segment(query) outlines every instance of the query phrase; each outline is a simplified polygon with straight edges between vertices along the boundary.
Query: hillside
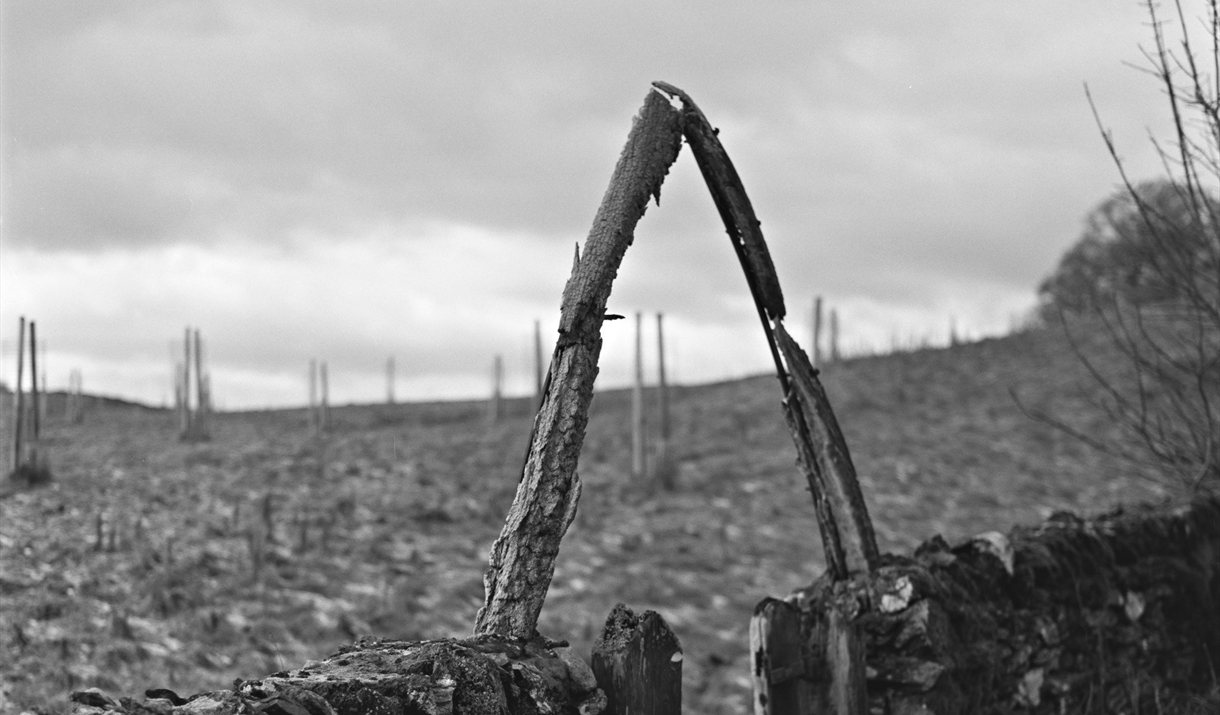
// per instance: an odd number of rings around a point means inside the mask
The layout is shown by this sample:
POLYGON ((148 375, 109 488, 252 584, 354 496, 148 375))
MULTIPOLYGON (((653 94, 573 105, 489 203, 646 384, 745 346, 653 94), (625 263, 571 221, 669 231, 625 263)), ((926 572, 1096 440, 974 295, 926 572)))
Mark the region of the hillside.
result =
MULTIPOLYGON (((146 687, 169 687, 183 693, 225 687, 233 680, 298 666, 364 634, 415 639, 468 633, 482 599, 482 567, 514 493, 530 427, 529 407, 519 399, 500 423, 488 426, 481 403, 339 407, 331 435, 310 439, 303 410, 219 414, 210 443, 179 444, 171 414, 119 406, 94 409, 81 426, 50 419, 46 440, 57 481, 50 487, 0 498, 0 709, 62 708, 67 691, 96 685, 117 694, 138 694, 146 687)), ((614 602, 661 611, 685 647, 685 698, 692 712, 743 712, 748 703, 747 625, 755 602, 809 583, 822 567, 812 503, 797 472, 774 377, 761 377, 675 389, 671 397, 678 487, 674 492, 650 494, 629 483, 629 394, 624 390, 597 394, 579 470, 585 487, 577 519, 566 539, 539 630, 570 641, 585 655, 614 602)), ((1008 394, 1013 387, 1029 405, 1066 415, 1102 438, 1114 431, 1075 386, 1088 382, 1063 340, 1043 330, 959 346, 847 361, 824 369, 823 380, 847 437, 883 550, 905 551, 937 532, 952 540, 1042 519, 1059 508, 1092 514, 1124 501, 1160 500, 1168 494, 1137 471, 1020 414, 1008 394)))

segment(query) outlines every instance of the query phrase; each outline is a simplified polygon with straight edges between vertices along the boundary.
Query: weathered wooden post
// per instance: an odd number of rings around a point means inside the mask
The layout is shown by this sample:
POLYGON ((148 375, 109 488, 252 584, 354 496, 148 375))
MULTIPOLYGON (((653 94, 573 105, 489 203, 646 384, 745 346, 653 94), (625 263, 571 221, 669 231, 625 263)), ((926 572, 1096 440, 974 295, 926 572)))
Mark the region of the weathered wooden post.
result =
POLYGON ((23 377, 26 325, 25 317, 21 316, 19 320, 19 330, 17 364, 17 375, 14 393, 14 402, 15 406, 12 463, 11 472, 16 473, 22 463, 24 420, 23 377))
POLYGON ((820 367, 822 362, 821 351, 822 309, 822 297, 816 295, 813 308, 812 323, 811 357, 814 368, 820 367))
POLYGON ((949 321, 949 345, 952 347, 958 346, 959 342, 956 326, 955 316, 951 315, 949 321))
POLYGON ((632 476, 638 485, 645 478, 646 470, 643 397, 642 322, 642 314, 637 311, 635 315, 635 334, 634 375, 632 391, 631 430, 632 440, 631 444, 632 468, 632 476))
POLYGON ((812 679, 808 677, 813 669, 814 652, 805 638, 801 626, 802 615, 799 608, 783 600, 768 598, 756 605, 749 631, 755 715, 805 714, 817 712, 813 707, 817 700, 812 679))
POLYGON ((597 681, 607 694, 607 703, 602 715, 681 715, 683 652, 677 637, 659 614, 653 611, 647 611, 638 616, 620 602, 611 610, 602 633, 593 648, 591 666, 597 681))

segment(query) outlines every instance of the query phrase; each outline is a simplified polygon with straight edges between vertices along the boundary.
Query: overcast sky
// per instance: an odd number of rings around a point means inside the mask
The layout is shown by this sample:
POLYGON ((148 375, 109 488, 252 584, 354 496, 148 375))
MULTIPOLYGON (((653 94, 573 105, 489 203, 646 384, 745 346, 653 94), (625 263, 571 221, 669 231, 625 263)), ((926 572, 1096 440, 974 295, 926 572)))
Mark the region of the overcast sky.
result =
MULTIPOLYGON (((171 346, 188 324, 202 329, 217 400, 225 408, 301 403, 309 357, 329 361, 333 402, 381 400, 386 357, 396 357, 400 400, 486 395, 493 355, 503 354, 511 391, 529 391, 533 322, 540 319, 550 343, 574 244, 584 239, 634 115, 655 79, 688 91, 716 127, 751 196, 780 275, 794 333, 807 344, 813 295, 839 310, 844 348, 887 347, 894 335, 944 341, 951 318, 968 335, 1001 334, 1033 305, 1036 286, 1079 235, 1083 218, 1118 182, 1083 94, 1086 81, 1136 177, 1158 174, 1147 132, 1164 135, 1166 114, 1154 80, 1129 67, 1151 41, 1144 9, 1133 0, 991 2, 529 2, 393 1, 73 2, 3 0, 0 312, 4 381, 13 384, 17 316, 37 319, 51 389, 65 386, 70 368, 82 369, 86 389, 161 403, 171 392, 171 346)), ((765 372, 769 357, 744 280, 688 149, 684 150, 627 255, 609 303, 614 313, 665 312, 668 369, 684 383, 765 372)), ((601 386, 626 383, 634 331, 629 320, 606 325, 601 386)))

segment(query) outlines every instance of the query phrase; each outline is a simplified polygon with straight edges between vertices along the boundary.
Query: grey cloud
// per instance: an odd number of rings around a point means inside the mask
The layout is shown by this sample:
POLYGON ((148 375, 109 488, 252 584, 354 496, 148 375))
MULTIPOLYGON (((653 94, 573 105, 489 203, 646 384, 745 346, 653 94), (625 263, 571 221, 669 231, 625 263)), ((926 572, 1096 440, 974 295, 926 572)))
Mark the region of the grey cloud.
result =
MULTIPOLYGON (((60 249, 239 239, 276 242, 303 230, 340 237, 379 225, 450 221, 553 237, 559 246, 584 235, 648 80, 665 78, 689 89, 724 132, 778 253, 791 257, 811 285, 848 281, 822 265, 850 265, 840 254, 855 251, 855 264, 898 260, 946 275, 982 270, 1001 279, 1025 281, 1071 237, 1049 223, 1019 229, 1034 205, 1059 218, 1091 205, 1052 153, 1093 137, 1079 84, 1136 52, 1131 45, 1095 52, 1143 28, 1117 29, 1118 15, 1052 3, 1038 10, 1004 8, 891 6, 817 7, 802 2, 700 4, 697 19, 689 5, 422 3, 378 2, 7 3, 4 8, 4 242, 60 249), (1045 187, 1011 184, 1011 166, 958 166, 944 148, 971 145, 985 149, 1047 152, 1045 187), (1026 195, 1000 209, 985 207, 981 188, 1026 195), (1019 250, 1014 236, 1033 237, 1019 250)), ((723 236, 708 202, 697 190, 667 185, 662 206, 647 218, 676 249, 660 258, 684 267, 683 281, 716 291, 726 270, 705 251, 709 235, 723 236), (692 277, 694 265, 712 271, 707 279, 692 277)), ((675 300, 703 293, 667 288, 675 300)), ((1116 122, 1132 110, 1118 102, 1116 122)), ((716 304, 690 297, 693 309, 716 304)))
MULTIPOLYGON (((833 13, 823 22, 803 3, 778 3, 746 9, 730 2, 701 9, 701 20, 694 23, 681 4, 655 6, 644 12, 616 5, 548 7, 380 2, 344 4, 190 3, 124 5, 113 13, 83 12, 78 4, 39 6, 26 2, 8 16, 6 41, 33 28, 40 41, 20 41, 6 53, 6 131, 26 153, 72 146, 107 150, 81 153, 81 162, 108 151, 143 155, 150 166, 168 153, 189 157, 192 172, 159 200, 131 181, 111 183, 106 202, 68 176, 57 198, 66 216, 79 216, 79 231, 50 218, 15 187, 7 198, 12 228, 8 239, 18 244, 55 232, 64 241, 97 239, 93 224, 115 223, 99 211, 99 203, 149 207, 149 219, 107 234, 107 240, 141 242, 164 226, 163 240, 207 240, 224 231, 279 236, 316 221, 339 233, 373 221, 411 217, 461 221, 559 234, 583 230, 635 108, 652 78, 665 78, 688 84, 718 117, 766 117, 774 111, 770 92, 783 96, 815 90, 809 72, 835 48, 830 38, 853 22, 884 23, 889 12, 833 13), (209 212, 196 184, 203 181, 227 195, 209 212), (180 207, 184 201, 197 207, 188 218, 180 207)), ((17 187, 40 180, 19 165, 7 171, 6 185, 17 187)), ((81 166, 79 172, 104 175, 108 168, 81 166)))

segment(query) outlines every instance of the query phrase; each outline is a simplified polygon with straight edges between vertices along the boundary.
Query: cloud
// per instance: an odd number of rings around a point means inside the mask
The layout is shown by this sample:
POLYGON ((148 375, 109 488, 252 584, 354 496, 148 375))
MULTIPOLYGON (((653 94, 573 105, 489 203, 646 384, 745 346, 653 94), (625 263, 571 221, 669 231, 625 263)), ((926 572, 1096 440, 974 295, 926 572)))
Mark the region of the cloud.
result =
POLYGON ((248 240, 282 240, 301 227, 316 227, 341 236, 383 221, 449 221, 559 236, 584 229, 628 123, 652 78, 684 83, 718 122, 739 128, 736 141, 781 179, 798 171, 783 156, 817 151, 826 182, 891 162, 895 141, 928 168, 939 134, 1026 150, 1065 144, 1064 115, 1084 116, 1080 85, 1098 55, 1080 25, 1106 18, 1096 28, 1116 30, 1115 15, 1053 7, 1041 20, 1033 12, 939 7, 816 11, 806 3, 702 4, 696 23, 686 2, 647 6, 454 3, 168 3, 124 4, 104 13, 88 3, 25 3, 6 9, 5 67, 6 243, 59 248, 158 242, 206 242, 236 235, 248 240), (870 134, 878 124, 904 127, 900 134, 870 134), (835 147, 850 148, 851 157, 826 153, 835 147))
MULTIPOLYGON (((1147 32, 1139 6, 1052 2, 1021 5, 765 2, 588 3, 177 1, 106 3, 14 0, 3 5, 0 202, 6 325, 16 310, 35 312, 65 327, 64 349, 98 361, 165 360, 165 343, 187 323, 203 325, 234 375, 276 374, 285 386, 309 354, 370 365, 364 389, 371 390, 388 344, 420 385, 481 385, 496 341, 519 341, 521 326, 555 313, 573 242, 584 238, 648 82, 662 78, 690 91, 717 127, 751 194, 795 316, 819 293, 839 305, 863 340, 882 341, 901 323, 924 332, 946 325, 949 311, 980 331, 1000 330, 1079 232, 1079 220, 1117 181, 1082 94, 1088 80, 1137 177, 1159 171, 1144 134, 1164 129, 1156 86, 1121 61, 1136 61, 1147 32), (90 302, 68 300, 86 285, 90 302)), ((684 151, 628 253, 610 305, 621 312, 662 310, 672 316, 676 340, 741 341, 756 321, 739 268, 689 152, 684 151)), ((751 348, 715 357, 724 370, 766 369, 751 348)), ((690 364, 686 375, 712 375, 690 364)))

